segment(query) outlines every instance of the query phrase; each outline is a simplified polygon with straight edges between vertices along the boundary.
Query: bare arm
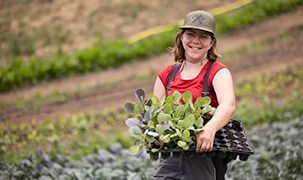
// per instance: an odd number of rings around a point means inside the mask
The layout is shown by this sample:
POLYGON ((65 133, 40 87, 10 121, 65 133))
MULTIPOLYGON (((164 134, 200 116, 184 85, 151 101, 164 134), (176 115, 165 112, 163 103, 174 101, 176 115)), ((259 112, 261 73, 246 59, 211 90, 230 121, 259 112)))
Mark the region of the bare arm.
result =
POLYGON ((202 131, 201 132, 197 134, 197 146, 196 151, 199 152, 204 151, 208 151, 212 150, 214 138, 216 131, 220 129, 226 125, 234 112, 236 108, 236 104, 231 73, 228 69, 225 68, 218 71, 213 80, 213 84, 217 97, 219 104, 217 108, 215 113, 210 121, 204 126, 202 131))
POLYGON ((166 96, 165 93, 165 88, 162 82, 158 76, 157 78, 154 85, 153 94, 154 95, 158 97, 160 99, 164 98, 166 96))

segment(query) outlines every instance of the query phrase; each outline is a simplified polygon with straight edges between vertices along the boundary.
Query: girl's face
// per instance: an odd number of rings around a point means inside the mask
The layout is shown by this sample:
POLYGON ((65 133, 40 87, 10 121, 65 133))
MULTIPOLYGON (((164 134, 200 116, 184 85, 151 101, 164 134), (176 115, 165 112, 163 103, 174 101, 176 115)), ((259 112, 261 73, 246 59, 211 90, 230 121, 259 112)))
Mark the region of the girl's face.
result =
POLYGON ((199 62, 207 56, 207 54, 208 50, 212 47, 213 43, 213 41, 209 33, 205 31, 201 30, 192 29, 188 29, 184 31, 181 37, 182 44, 184 48, 185 52, 185 56, 186 60, 193 62, 199 62))

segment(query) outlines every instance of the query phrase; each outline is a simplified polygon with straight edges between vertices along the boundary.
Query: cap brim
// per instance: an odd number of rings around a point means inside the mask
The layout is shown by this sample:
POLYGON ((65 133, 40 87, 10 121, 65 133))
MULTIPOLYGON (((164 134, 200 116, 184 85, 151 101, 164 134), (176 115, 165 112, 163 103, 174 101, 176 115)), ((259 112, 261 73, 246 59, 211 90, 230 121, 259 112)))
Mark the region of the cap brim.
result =
POLYGON ((206 31, 214 34, 214 32, 213 31, 209 29, 196 27, 190 26, 181 26, 180 29, 194 29, 206 31))

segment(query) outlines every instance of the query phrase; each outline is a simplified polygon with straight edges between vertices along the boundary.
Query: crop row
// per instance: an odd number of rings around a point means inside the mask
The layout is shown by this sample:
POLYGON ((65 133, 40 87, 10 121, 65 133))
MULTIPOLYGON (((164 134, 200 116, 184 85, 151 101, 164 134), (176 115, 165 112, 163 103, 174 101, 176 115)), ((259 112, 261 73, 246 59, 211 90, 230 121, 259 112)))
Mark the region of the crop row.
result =
MULTIPOLYGON (((94 152, 101 147, 106 147, 113 142, 121 142, 125 148, 131 144, 132 140, 129 136, 125 136, 128 131, 124 122, 129 116, 123 111, 113 111, 108 113, 83 114, 81 117, 74 116, 70 118, 63 118, 55 120, 54 119, 44 120, 18 125, 9 122, 0 124, 0 161, 7 162, 15 162, 26 154, 32 153, 37 149, 47 149, 53 154, 61 153, 77 159, 83 156, 94 152)), ((303 107, 301 103, 303 100, 302 94, 297 94, 282 105, 278 106, 273 101, 264 102, 262 109, 249 106, 247 101, 241 101, 238 106, 235 118, 242 120, 247 128, 259 123, 270 122, 281 120, 287 120, 298 116, 303 113, 303 107)))
POLYGON ((267 123, 261 127, 255 128, 249 134, 250 139, 253 144, 255 154, 250 157, 248 161, 245 162, 241 161, 234 161, 229 164, 229 170, 227 174, 227 179, 241 180, 245 179, 249 180, 266 179, 302 179, 303 175, 302 165, 303 163, 303 143, 301 140, 303 137, 303 118, 302 114, 299 118, 295 118, 286 122, 267 123))
POLYGON ((236 89, 236 95, 239 97, 246 97, 250 96, 261 97, 265 95, 263 94, 269 94, 277 96, 280 95, 280 96, 285 94, 284 93, 292 94, 291 93, 291 91, 285 92, 285 89, 289 89, 293 86, 293 89, 299 89, 301 85, 300 84, 303 80, 303 74, 302 67, 303 69, 303 64, 298 64, 298 65, 290 67, 285 67, 281 70, 275 73, 268 75, 270 74, 263 74, 256 76, 254 76, 240 83, 236 89))
MULTIPOLYGON (((39 151, 35 154, 26 156, 23 160, 13 164, 4 163, 0 163, 0 179, 96 179, 115 180, 133 179, 131 180, 151 179, 157 167, 157 161, 151 161, 145 152, 137 156, 130 156, 125 148, 124 150, 120 144, 115 143, 109 146, 108 150, 100 149, 96 152, 86 156, 77 161, 69 159, 68 157, 58 154, 53 157, 43 151, 39 151)), ((227 173, 227 179, 233 179, 237 180, 248 179, 300 179, 303 175, 302 167, 303 159, 303 143, 301 140, 303 137, 303 116, 298 117, 282 123, 281 122, 271 124, 267 123, 254 129, 248 134, 254 147, 255 154, 249 157, 248 161, 242 161, 236 160, 229 163, 229 169, 227 173)))
POLYGON ((122 110, 114 110, 107 112, 87 112, 60 118, 58 119, 53 119, 33 120, 30 122, 18 123, 18 124, 9 121, 1 122, 0 127, 0 161, 13 161, 17 158, 20 158, 20 151, 30 152, 31 151, 37 149, 42 146, 45 148, 54 148, 54 151, 69 150, 73 150, 73 157, 77 158, 77 154, 80 154, 73 149, 73 147, 81 147, 86 150, 80 153, 82 157, 86 151, 94 151, 95 147, 105 147, 112 141, 119 141, 123 144, 125 140, 124 136, 119 129, 119 131, 111 130, 112 127, 119 127, 123 126, 123 119, 127 119, 128 115, 122 110), (112 138, 108 136, 105 139, 105 134, 102 133, 115 133, 115 137, 112 138), (63 146, 68 143, 63 139, 65 138, 72 142, 69 147, 63 146), (86 149, 87 143, 95 144, 96 145, 86 149), (92 143, 89 141, 96 141, 92 143))
MULTIPOLYGON (((152 36, 133 43, 129 42, 124 39, 98 43, 93 48, 84 49, 72 54, 62 53, 47 58, 37 59, 33 59, 26 62, 21 59, 13 60, 11 63, 0 68, 0 91, 3 91, 18 87, 22 85, 33 84, 43 81, 70 76, 77 74, 81 74, 106 68, 116 66, 165 51, 170 46, 172 46, 174 36, 178 30, 178 26, 173 26, 170 31, 169 31, 152 36)), ((303 0, 291 0, 287 1, 277 0, 269 0, 267 1, 257 0, 252 3, 240 9, 217 17, 217 32, 220 34, 256 23, 276 14, 291 10, 303 4, 303 0)))
MULTIPOLYGON (((64 103, 74 99, 81 99, 86 97, 109 92, 115 89, 124 87, 123 82, 127 81, 131 84, 132 82, 149 83, 154 79, 157 70, 152 69, 145 75, 133 75, 127 76, 121 79, 101 84, 97 83, 96 85, 88 87, 80 86, 65 92, 53 91, 45 95, 38 91, 34 93, 29 97, 25 98, 19 95, 16 96, 14 101, 0 102, 0 117, 3 113, 2 119, 7 119, 5 116, 5 112, 20 111, 35 111, 42 106, 51 104, 64 103)), ((238 97, 245 96, 245 97, 257 94, 267 93, 270 90, 278 94, 278 91, 283 92, 283 87, 285 87, 292 83, 296 84, 300 81, 299 72, 293 72, 293 67, 289 67, 287 71, 291 71, 289 75, 281 72, 276 73, 283 78, 288 77, 288 83, 286 84, 282 82, 276 82, 276 77, 274 76, 268 79, 269 75, 263 74, 261 76, 253 77, 254 80, 247 80, 238 85, 237 92, 238 97), (279 85, 280 88, 274 88, 267 85, 271 83, 275 86, 279 85), (264 83, 263 77, 268 80, 264 83), (254 93, 255 90, 259 93, 254 93)), ((297 26, 299 27, 292 28, 278 35, 271 36, 263 39, 261 41, 251 42, 240 47, 224 52, 224 59, 221 60, 225 63, 233 59, 236 59, 236 56, 240 54, 242 55, 254 53, 263 53, 275 43, 286 44, 283 46, 288 46, 298 40, 298 39, 303 33, 303 26, 297 26)), ((303 65, 299 65, 300 68, 303 65)))
MULTIPOLYGON (((88 112, 57 119, 41 119, 19 124, 8 121, 0 122, 0 161, 14 161, 22 156, 25 152, 30 151, 29 147, 35 149, 45 146, 46 143, 54 153, 60 152, 68 154, 74 158, 77 158, 95 151, 95 149, 101 146, 106 147, 110 142, 119 141, 125 146, 130 145, 131 139, 122 133, 127 131, 123 121, 128 118, 128 114, 123 109, 117 110, 115 109, 108 112, 88 112), (69 139, 68 143, 63 139, 69 139)), ((280 119, 282 118, 287 119, 298 116, 303 110, 301 103, 303 99, 300 89, 302 85, 302 65, 294 67, 289 67, 269 76, 260 75, 264 78, 253 77, 245 81, 240 85, 236 87, 236 92, 240 100, 238 106, 235 118, 242 120, 248 127, 258 123, 280 119), (274 93, 271 91, 273 85, 279 85, 279 92, 282 98, 290 98, 289 102, 281 103, 282 106, 277 106, 273 100, 268 100, 266 96, 270 96, 274 93), (262 108, 255 108, 251 100, 257 87, 264 89, 263 94, 265 98, 261 98, 262 108), (247 90, 246 86, 251 86, 252 90, 247 90), (298 88, 289 88, 292 86, 298 86, 298 88), (290 89, 294 93, 289 93, 290 89), (296 96, 295 92, 299 92, 296 96)))

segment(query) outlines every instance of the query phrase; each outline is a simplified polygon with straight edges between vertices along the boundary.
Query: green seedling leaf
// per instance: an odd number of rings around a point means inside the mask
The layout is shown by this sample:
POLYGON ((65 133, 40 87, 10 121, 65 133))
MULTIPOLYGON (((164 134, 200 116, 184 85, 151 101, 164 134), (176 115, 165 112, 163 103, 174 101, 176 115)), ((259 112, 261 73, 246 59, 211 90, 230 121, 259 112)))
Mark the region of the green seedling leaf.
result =
POLYGON ((134 145, 130 147, 129 148, 128 150, 129 154, 134 155, 136 155, 140 150, 140 146, 142 145, 134 145))
POLYGON ((178 129, 176 129, 176 134, 180 137, 182 137, 182 134, 180 130, 178 129))
POLYGON ((138 104, 135 105, 134 110, 134 114, 137 115, 142 115, 140 114, 144 113, 145 110, 144 109, 143 105, 138 103, 138 104))
POLYGON ((189 149, 189 145, 187 144, 181 148, 183 148, 183 150, 188 150, 189 149))
POLYGON ((183 137, 185 138, 189 138, 190 136, 190 131, 187 129, 183 131, 183 137))
POLYGON ((195 120, 195 118, 193 114, 189 114, 183 121, 184 129, 188 128, 194 124, 195 120))
POLYGON ((160 112, 157 117, 157 120, 159 124, 163 123, 165 121, 170 121, 172 119, 170 115, 168 114, 163 113, 165 112, 160 112))
POLYGON ((151 152, 156 153, 154 152, 159 152, 159 149, 153 148, 152 147, 151 152))
POLYGON ((154 129, 155 127, 154 122, 152 121, 148 121, 148 125, 149 129, 154 129))
POLYGON ((175 110, 175 117, 180 117, 184 115, 185 111, 185 109, 186 109, 184 105, 181 104, 177 106, 175 110))
POLYGON ((174 91, 173 95, 174 103, 176 104, 180 103, 180 101, 182 97, 181 93, 177 91, 174 91))
POLYGON ((125 109, 127 113, 132 114, 134 114, 134 106, 136 106, 132 103, 126 103, 124 106, 125 109))
POLYGON ((166 103, 163 108, 163 112, 169 114, 171 114, 172 113, 174 108, 173 109, 173 104, 167 103, 166 103))
POLYGON ((188 102, 192 101, 192 95, 190 91, 187 91, 183 93, 183 99, 185 103, 190 103, 188 102))
POLYGON ((178 137, 177 136, 179 135, 176 133, 172 134, 171 133, 170 138, 178 137))
POLYGON ((196 109, 198 107, 204 107, 210 105, 210 101, 211 102, 209 97, 207 96, 203 97, 196 98, 198 99, 196 100, 194 106, 195 104, 196 109))
POLYGON ((184 120, 179 120, 177 123, 177 127, 181 130, 185 129, 185 125, 186 127, 184 120))
POLYGON ((132 126, 134 127, 130 127, 128 131, 129 131, 129 134, 133 137, 137 138, 141 136, 142 136, 142 132, 140 128, 137 126, 132 126))
POLYGON ((156 132, 160 134, 163 134, 164 132, 164 130, 161 124, 157 124, 159 125, 156 125, 156 132))
POLYGON ((168 96, 166 99, 166 103, 172 104, 174 101, 174 97, 172 96, 168 96))
POLYGON ((195 122, 195 126, 198 128, 202 128, 203 127, 203 123, 204 121, 202 117, 200 115, 200 118, 199 116, 195 122))
POLYGON ((177 144, 179 147, 183 147, 186 146, 187 143, 183 141, 179 140, 177 143, 177 144))
POLYGON ((202 115, 202 110, 199 108, 198 107, 194 113, 194 115, 196 119, 202 115))
POLYGON ((159 101, 158 97, 154 96, 151 96, 150 98, 152 102, 152 105, 156 108, 154 109, 158 109, 160 105, 160 99, 159 101))
POLYGON ((195 106, 193 105, 192 101, 189 101, 190 109, 191 107, 192 112, 195 112, 196 110, 195 106))
POLYGON ((160 136, 160 140, 165 143, 168 143, 170 140, 170 134, 166 134, 168 135, 162 135, 160 136))
POLYGON ((177 128, 175 123, 171 121, 168 121, 168 123, 170 126, 171 127, 174 129, 176 129, 177 128))
POLYGON ((151 143, 155 141, 155 138, 154 137, 149 135, 146 133, 145 138, 149 143, 151 143))
POLYGON ((136 126, 139 127, 141 126, 141 122, 136 118, 130 118, 126 120, 125 123, 129 128, 136 126))

